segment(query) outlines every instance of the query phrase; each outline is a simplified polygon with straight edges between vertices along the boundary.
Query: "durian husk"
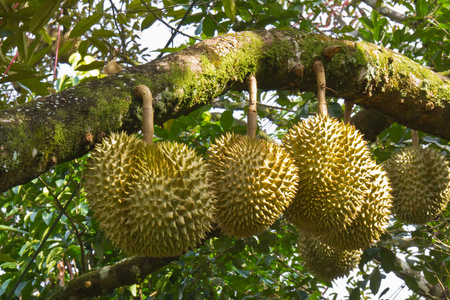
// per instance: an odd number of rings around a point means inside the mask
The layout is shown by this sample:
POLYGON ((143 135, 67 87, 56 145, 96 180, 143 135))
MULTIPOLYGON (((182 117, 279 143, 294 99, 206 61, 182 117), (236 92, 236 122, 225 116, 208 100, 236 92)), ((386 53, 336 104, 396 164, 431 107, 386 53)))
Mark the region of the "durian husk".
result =
POLYGON ((129 255, 142 255, 156 257, 168 257, 177 256, 196 246, 211 228, 212 216, 214 211, 213 198, 209 191, 206 176, 207 169, 205 161, 196 155, 195 151, 180 143, 161 142, 156 144, 147 144, 133 136, 128 136, 124 133, 112 134, 94 149, 89 160, 85 175, 86 179, 85 188, 94 216, 100 222, 100 228, 114 245, 129 255))
POLYGON ((129 207, 125 199, 130 198, 130 193, 133 186, 138 184, 134 175, 139 167, 137 153, 144 147, 144 143, 134 136, 129 136, 123 132, 121 133, 113 133, 108 137, 104 138, 101 144, 97 144, 95 148, 91 153, 84 175, 86 180, 84 186, 86 193, 86 197, 89 201, 92 210, 100 225, 100 229, 105 233, 106 238, 110 240, 115 244, 126 244, 131 243, 129 233, 125 230, 121 230, 128 219, 129 207))
POLYGON ((362 252, 358 250, 344 251, 337 250, 323 243, 312 235, 303 232, 299 232, 298 243, 299 254, 303 261, 305 267, 313 276, 320 280, 331 281, 337 278, 347 276, 357 265, 359 263, 362 252))
POLYGON ((205 161, 196 154, 194 150, 181 143, 173 142, 159 142, 155 144, 147 144, 138 155, 140 159, 140 167, 134 179, 139 181, 138 185, 130 187, 130 197, 125 200, 129 208, 127 221, 125 225, 131 237, 132 243, 120 243, 121 249, 127 253, 134 255, 142 255, 156 257, 171 257, 179 255, 198 245, 212 227, 212 219, 214 211, 214 201, 209 189, 206 178, 207 168, 205 161))
POLYGON ((392 207, 392 200, 391 189, 388 177, 382 167, 378 165, 373 161, 371 166, 368 166, 368 170, 369 180, 366 182, 367 188, 361 210, 351 224, 344 229, 336 228, 318 237, 324 243, 338 250, 351 250, 364 249, 379 240, 381 236, 386 230, 390 216, 392 207))
POLYGON ((282 147, 275 143, 246 136, 227 133, 216 140, 209 150, 209 160, 210 172, 208 177, 212 190, 217 201, 215 219, 224 234, 231 237, 244 238, 258 234, 273 224, 290 204, 295 194, 298 180, 297 170, 291 157, 282 147))
POLYGON ((351 125, 346 125, 338 120, 325 116, 317 115, 307 119, 290 129, 283 141, 283 145, 295 160, 299 171, 299 183, 298 192, 290 207, 285 212, 285 218, 300 230, 317 235, 323 235, 333 230, 344 230, 353 223, 361 211, 367 194, 368 182, 372 180, 371 171, 374 167, 370 152, 361 134, 351 125))
POLYGON ((386 161, 384 165, 390 179, 393 190, 393 212, 398 219, 414 224, 424 224, 433 220, 447 207, 450 197, 450 174, 448 162, 442 154, 433 148, 425 148, 410 146, 405 148, 386 161))

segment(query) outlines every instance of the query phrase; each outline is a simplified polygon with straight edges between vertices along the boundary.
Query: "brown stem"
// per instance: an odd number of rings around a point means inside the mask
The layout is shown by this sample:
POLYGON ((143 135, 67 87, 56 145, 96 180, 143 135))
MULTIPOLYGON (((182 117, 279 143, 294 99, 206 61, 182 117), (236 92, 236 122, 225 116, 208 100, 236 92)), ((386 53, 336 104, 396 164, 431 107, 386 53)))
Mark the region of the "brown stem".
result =
POLYGON ((257 126, 257 83, 256 79, 254 75, 250 75, 252 76, 247 77, 246 83, 247 83, 249 94, 249 104, 247 116, 247 135, 252 138, 255 138, 256 134, 257 126))
POLYGON ((318 114, 323 115, 321 116, 326 116, 328 115, 326 99, 325 97, 326 85, 325 72, 323 64, 320 60, 318 60, 314 62, 313 66, 313 70, 316 74, 317 83, 318 89, 317 98, 318 96, 318 114))
POLYGON ((154 115, 152 103, 153 101, 152 94, 148 87, 143 85, 139 85, 134 87, 134 95, 143 99, 143 108, 142 123, 143 139, 145 143, 152 143, 154 134, 154 115))
POLYGON ((414 147, 418 147, 419 145, 419 141, 418 132, 415 130, 411 130, 412 144, 414 147))
POLYGON ((337 53, 341 51, 341 46, 337 45, 333 45, 325 48, 322 53, 325 57, 329 59, 333 58, 333 56, 337 53))
POLYGON ((344 124, 349 124, 351 119, 351 115, 353 110, 354 102, 349 100, 345 100, 345 104, 344 119, 344 124))

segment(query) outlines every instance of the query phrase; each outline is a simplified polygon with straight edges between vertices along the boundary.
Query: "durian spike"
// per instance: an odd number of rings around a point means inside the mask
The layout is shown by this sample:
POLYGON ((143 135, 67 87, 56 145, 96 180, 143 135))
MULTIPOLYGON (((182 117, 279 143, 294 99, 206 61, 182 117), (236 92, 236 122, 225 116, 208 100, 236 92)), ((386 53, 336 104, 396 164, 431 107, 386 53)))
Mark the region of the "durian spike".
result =
POLYGON ((315 72, 316 76, 317 83, 318 89, 317 98, 318 96, 318 111, 317 111, 319 115, 326 116, 328 115, 326 99, 325 97, 326 85, 325 72, 323 64, 320 60, 316 60, 313 65, 313 71, 315 72))
POLYGON ((412 144, 414 147, 418 147, 419 145, 419 141, 418 132, 415 130, 411 130, 412 144))
POLYGON ((143 110, 142 123, 143 139, 145 143, 153 143, 154 127, 154 115, 152 103, 153 101, 152 94, 148 87, 143 85, 139 85, 134 87, 134 92, 135 96, 142 98, 143 102, 143 110))
POLYGON ((354 102, 346 99, 345 102, 344 120, 344 124, 349 124, 351 119, 351 115, 353 110, 354 102))
POLYGON ((256 134, 257 126, 257 83, 256 79, 254 75, 250 75, 252 76, 247 77, 246 82, 248 87, 249 95, 249 105, 247 115, 247 135, 252 138, 255 138, 256 134))

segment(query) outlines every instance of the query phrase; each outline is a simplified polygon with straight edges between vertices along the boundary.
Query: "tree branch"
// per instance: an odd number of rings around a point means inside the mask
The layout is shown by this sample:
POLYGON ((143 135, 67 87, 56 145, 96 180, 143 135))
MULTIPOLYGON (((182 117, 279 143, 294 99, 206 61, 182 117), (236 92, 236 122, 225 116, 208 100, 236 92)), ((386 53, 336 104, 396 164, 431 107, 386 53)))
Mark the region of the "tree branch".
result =
POLYGON ((377 0, 362 0, 362 2, 363 2, 382 15, 386 16, 387 17, 393 21, 400 23, 404 22, 408 17, 389 8, 385 6, 381 3, 380 5, 377 0))
POLYGON ((103 295, 111 293, 118 287, 135 284, 146 278, 150 274, 173 261, 177 258, 162 258, 140 257, 132 257, 123 260, 111 266, 107 266, 84 274, 75 278, 64 287, 59 289, 56 293, 49 297, 49 300, 76 300, 103 295))
POLYGON ((246 90, 244 80, 250 74, 255 74, 260 90, 286 89, 290 90, 317 91, 312 68, 315 58, 320 57, 324 63, 327 86, 337 92, 337 97, 352 100, 355 104, 375 110, 410 128, 445 138, 450 140, 450 79, 439 75, 401 55, 370 43, 338 40, 323 35, 309 34, 290 29, 280 30, 242 32, 219 36, 199 43, 181 51, 139 66, 129 68, 114 75, 84 83, 56 94, 46 96, 0 112, 0 192, 32 180, 55 165, 84 155, 105 136, 115 131, 137 132, 140 128, 142 107, 140 102, 133 94, 133 86, 141 84, 148 86, 155 96, 155 123, 159 124, 197 109, 230 90, 246 90), (322 51, 330 45, 339 45, 342 50, 329 60, 322 56, 322 51), (298 75, 299 64, 303 71, 298 75))

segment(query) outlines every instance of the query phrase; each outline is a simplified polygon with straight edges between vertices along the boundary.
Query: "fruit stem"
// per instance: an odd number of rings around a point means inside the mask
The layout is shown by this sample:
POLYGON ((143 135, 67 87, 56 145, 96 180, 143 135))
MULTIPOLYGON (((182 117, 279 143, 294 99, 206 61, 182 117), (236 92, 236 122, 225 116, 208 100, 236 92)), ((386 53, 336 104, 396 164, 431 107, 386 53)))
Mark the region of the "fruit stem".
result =
POLYGON ((318 109, 317 111, 319 115, 326 116, 328 115, 326 99, 325 97, 326 85, 325 72, 323 64, 320 60, 316 60, 313 65, 313 70, 316 74, 316 77, 318 89, 317 98, 318 96, 318 109))
POLYGON ((153 101, 152 94, 148 87, 143 85, 139 85, 134 87, 134 92, 135 96, 142 98, 143 102, 142 126, 143 135, 143 139, 145 143, 152 143, 154 134, 154 115, 152 103, 153 101))
POLYGON ((325 57, 329 59, 333 58, 333 56, 337 53, 341 51, 341 46, 337 45, 332 45, 327 47, 326 47, 322 53, 325 57))
POLYGON ((247 135, 252 138, 255 138, 256 134, 257 126, 257 83, 256 79, 254 75, 251 75, 247 77, 246 82, 248 87, 249 95, 249 105, 247 115, 247 135))
POLYGON ((412 145, 415 147, 418 147, 419 145, 419 141, 418 132, 416 130, 412 129, 411 132, 412 141, 412 145))
POLYGON ((351 115, 353 110, 354 102, 350 100, 345 100, 345 104, 344 119, 344 124, 349 124, 351 119, 351 115))

